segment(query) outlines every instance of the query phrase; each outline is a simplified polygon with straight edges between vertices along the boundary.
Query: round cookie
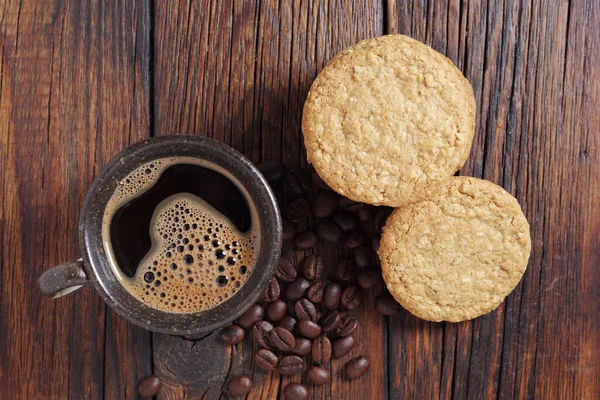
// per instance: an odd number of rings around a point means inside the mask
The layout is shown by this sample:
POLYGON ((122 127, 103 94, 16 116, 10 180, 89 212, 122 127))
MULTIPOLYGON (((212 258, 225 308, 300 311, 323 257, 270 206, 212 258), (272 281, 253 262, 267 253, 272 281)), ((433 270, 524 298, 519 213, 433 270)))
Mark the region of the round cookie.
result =
POLYGON ((446 182, 437 198, 397 209, 389 217, 383 230, 379 254, 385 282, 390 292, 401 305, 416 316, 426 320, 455 322, 469 320, 494 310, 515 287, 526 270, 531 248, 529 225, 516 199, 499 186, 487 181, 469 177, 455 177, 446 182))
POLYGON ((475 127, 475 102, 472 88, 467 80, 449 59, 422 43, 402 35, 389 35, 360 42, 336 55, 319 74, 312 85, 304 107, 302 125, 308 160, 326 183, 339 193, 353 200, 378 205, 399 206, 420 201, 431 196, 440 184, 462 167, 469 154, 475 127))

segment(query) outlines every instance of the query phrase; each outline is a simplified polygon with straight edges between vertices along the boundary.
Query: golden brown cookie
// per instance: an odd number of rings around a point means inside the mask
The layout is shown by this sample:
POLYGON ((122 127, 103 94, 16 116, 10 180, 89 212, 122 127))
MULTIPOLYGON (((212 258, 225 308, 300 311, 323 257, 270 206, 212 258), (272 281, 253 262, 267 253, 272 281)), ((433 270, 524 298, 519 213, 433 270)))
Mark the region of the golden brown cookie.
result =
POLYGON ((326 183, 339 193, 354 200, 378 205, 399 206, 420 201, 434 193, 437 185, 452 176, 464 163, 469 153, 475 128, 475 104, 473 91, 468 81, 449 59, 422 43, 402 35, 389 35, 363 41, 335 56, 321 72, 313 83, 304 107, 302 127, 308 160, 326 183))
POLYGON ((390 292, 401 305, 417 317, 432 321, 450 321, 455 322, 472 319, 494 310, 515 287, 525 272, 531 249, 529 225, 516 199, 499 186, 487 181, 469 177, 455 177, 447 181, 437 198, 397 209, 391 214, 383 230, 379 254, 385 282, 390 292))

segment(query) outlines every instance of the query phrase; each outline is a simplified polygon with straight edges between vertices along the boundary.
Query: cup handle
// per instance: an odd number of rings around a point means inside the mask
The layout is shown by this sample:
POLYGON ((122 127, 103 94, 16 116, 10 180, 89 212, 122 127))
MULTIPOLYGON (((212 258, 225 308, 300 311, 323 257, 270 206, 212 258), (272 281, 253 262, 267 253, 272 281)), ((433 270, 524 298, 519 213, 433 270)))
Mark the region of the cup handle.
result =
POLYGON ((77 290, 83 286, 91 283, 87 276, 83 267, 83 262, 81 259, 74 262, 67 262, 56 266, 44 272, 38 279, 38 283, 40 290, 45 297, 58 298, 77 290))

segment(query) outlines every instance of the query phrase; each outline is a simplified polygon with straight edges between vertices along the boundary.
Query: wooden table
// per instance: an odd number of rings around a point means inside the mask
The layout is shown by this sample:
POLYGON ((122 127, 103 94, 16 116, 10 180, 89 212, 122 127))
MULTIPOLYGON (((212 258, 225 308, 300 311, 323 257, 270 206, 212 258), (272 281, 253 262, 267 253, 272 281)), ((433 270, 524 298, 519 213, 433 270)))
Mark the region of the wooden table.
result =
MULTIPOLYGON (((1 0, 0 9, 0 397, 7 399, 135 399, 137 381, 154 371, 166 380, 159 399, 197 398, 218 399, 226 379, 243 372, 253 375, 255 383, 250 399, 274 399, 288 380, 253 368, 251 342, 228 349, 211 336, 196 342, 150 334, 127 323, 105 305, 95 291, 88 289, 52 302, 41 297, 36 289, 36 276, 57 263, 78 258, 77 227, 82 200, 95 175, 109 159, 129 144, 151 136, 178 132, 211 136, 234 146, 254 162, 279 158, 291 167, 307 167, 300 130, 302 106, 313 78, 336 52, 365 38, 399 32, 425 42, 452 59, 473 84, 477 103, 477 130, 471 156, 461 174, 486 178, 503 186, 518 198, 531 224, 533 251, 528 270, 518 287, 497 310, 476 320, 457 324, 424 322, 405 312, 388 319, 375 314, 371 296, 359 313, 361 339, 353 354, 370 354, 373 363, 369 378, 350 382, 335 379, 332 384, 312 391, 315 398, 351 399, 442 398, 561 398, 598 399, 600 394, 600 10, 598 0, 436 1, 157 1, 1 0)), ((336 377, 342 361, 331 364, 336 377)))

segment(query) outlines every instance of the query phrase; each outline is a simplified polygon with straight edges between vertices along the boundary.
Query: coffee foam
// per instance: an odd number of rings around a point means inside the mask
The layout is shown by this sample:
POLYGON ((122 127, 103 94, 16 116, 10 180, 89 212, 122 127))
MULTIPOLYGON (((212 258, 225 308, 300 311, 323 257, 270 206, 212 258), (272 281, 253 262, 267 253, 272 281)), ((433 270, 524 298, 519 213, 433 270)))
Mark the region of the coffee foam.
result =
MULTIPOLYGON (((128 292, 151 307, 173 313, 195 313, 215 307, 234 295, 248 279, 254 268, 260 243, 254 222, 248 233, 240 232, 230 220, 199 197, 189 193, 178 193, 163 200, 154 211, 150 225, 151 248, 140 263, 133 278, 126 277, 115 264, 111 246, 105 246, 110 249, 113 267, 119 279, 128 292)), ((164 170, 173 164, 192 163, 198 164, 199 160, 178 158, 157 160, 139 167, 125 178, 118 186, 107 208, 104 227, 107 234, 110 221, 119 207, 151 188, 164 170)))

